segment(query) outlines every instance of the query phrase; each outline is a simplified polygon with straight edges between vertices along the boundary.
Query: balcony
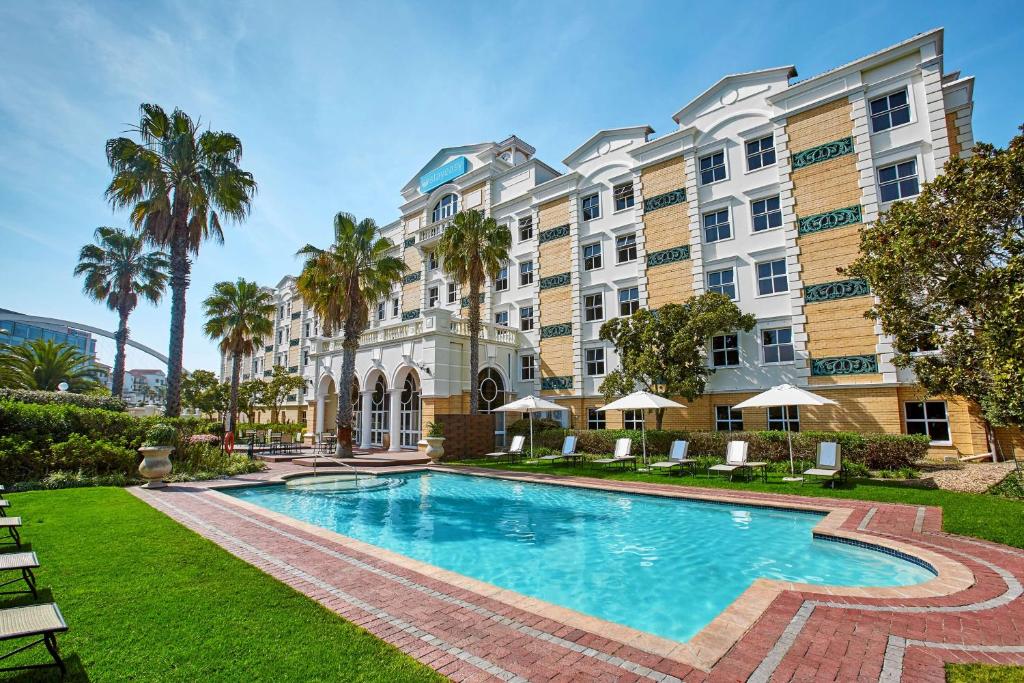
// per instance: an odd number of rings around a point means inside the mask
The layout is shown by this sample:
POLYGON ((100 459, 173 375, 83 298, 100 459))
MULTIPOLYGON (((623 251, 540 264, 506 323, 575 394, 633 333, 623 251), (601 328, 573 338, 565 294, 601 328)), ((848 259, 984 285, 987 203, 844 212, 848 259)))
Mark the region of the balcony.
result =
MULTIPOLYGON (((431 335, 441 335, 460 338, 469 338, 469 319, 453 317, 450 312, 443 309, 424 310, 418 318, 368 330, 361 335, 359 343, 360 349, 403 342, 431 335)), ((482 342, 518 347, 519 339, 519 332, 516 328, 482 322, 479 338, 482 342)), ((319 339, 314 346, 317 354, 342 351, 342 339, 336 337, 331 339, 319 339)))
POLYGON ((422 246, 436 241, 444 231, 453 221, 455 217, 449 217, 433 223, 420 230, 418 234, 417 244, 422 246))

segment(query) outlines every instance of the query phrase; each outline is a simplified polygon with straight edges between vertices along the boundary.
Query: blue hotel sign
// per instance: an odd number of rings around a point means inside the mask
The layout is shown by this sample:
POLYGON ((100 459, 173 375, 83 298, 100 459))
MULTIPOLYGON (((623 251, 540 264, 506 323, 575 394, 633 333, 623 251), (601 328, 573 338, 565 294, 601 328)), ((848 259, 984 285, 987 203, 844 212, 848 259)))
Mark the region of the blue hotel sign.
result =
POLYGON ((419 188, 422 193, 428 192, 466 173, 470 167, 467 158, 462 156, 424 174, 419 179, 419 188))

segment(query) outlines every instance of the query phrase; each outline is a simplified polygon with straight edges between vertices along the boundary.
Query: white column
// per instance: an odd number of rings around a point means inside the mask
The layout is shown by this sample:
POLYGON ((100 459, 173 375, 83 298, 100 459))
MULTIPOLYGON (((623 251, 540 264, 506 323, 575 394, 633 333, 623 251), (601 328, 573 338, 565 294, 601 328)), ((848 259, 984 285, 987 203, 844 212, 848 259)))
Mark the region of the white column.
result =
POLYGON ((370 436, 371 428, 371 414, 372 390, 361 391, 361 398, 362 408, 360 418, 361 423, 360 427, 361 433, 361 439, 360 448, 368 450, 371 446, 371 440, 370 436))
POLYGON ((401 451, 400 442, 400 423, 401 401, 401 389, 392 389, 389 391, 390 401, 389 430, 390 440, 390 446, 388 450, 391 452, 401 451))
POLYGON ((314 436, 323 432, 324 426, 325 396, 322 394, 318 393, 316 400, 315 433, 316 432, 314 436))

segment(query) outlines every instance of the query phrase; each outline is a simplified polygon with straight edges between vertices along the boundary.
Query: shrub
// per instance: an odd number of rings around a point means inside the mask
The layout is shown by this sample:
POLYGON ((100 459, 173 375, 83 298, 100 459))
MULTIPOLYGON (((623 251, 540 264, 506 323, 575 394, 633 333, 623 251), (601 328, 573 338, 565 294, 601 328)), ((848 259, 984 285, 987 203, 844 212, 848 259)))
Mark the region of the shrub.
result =
POLYGON ((26 480, 38 476, 43 460, 42 456, 31 440, 18 435, 8 435, 0 437, 0 481, 11 482, 26 480))
POLYGON ((204 444, 216 446, 220 444, 220 437, 213 434, 193 434, 188 439, 188 444, 204 444))
POLYGON ((100 475, 117 473, 126 474, 133 470, 138 460, 138 454, 131 450, 126 449, 104 440, 93 440, 81 434, 71 434, 66 442, 52 444, 50 451, 50 457, 46 467, 46 472, 63 471, 77 471, 89 475, 100 475))
POLYGON ((174 446, 178 440, 178 430, 174 427, 165 423, 158 423, 151 426, 147 429, 143 446, 155 447, 158 446, 174 446))
POLYGON ((989 489, 988 493, 1002 497, 1024 500, 1024 477, 1014 472, 1010 472, 1003 480, 989 489))
POLYGON ((110 411, 123 412, 127 410, 127 403, 121 399, 108 396, 32 390, 0 388, 0 400, 11 400, 24 403, 41 404, 73 405, 78 407, 104 409, 110 411))
MULTIPOLYGON (((522 418, 513 422, 507 426, 506 431, 510 436, 523 435, 528 435, 530 430, 528 418, 522 418)), ((547 418, 534 418, 533 425, 535 435, 543 431, 561 429, 560 423, 555 420, 547 418)))

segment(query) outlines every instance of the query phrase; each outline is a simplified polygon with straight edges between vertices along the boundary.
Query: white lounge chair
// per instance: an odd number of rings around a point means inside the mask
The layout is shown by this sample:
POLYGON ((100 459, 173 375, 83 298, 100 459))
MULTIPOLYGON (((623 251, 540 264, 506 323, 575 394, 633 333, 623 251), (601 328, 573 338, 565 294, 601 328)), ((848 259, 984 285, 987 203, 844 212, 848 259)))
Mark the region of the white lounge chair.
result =
POLYGON ((674 440, 671 446, 668 460, 651 463, 652 471, 657 470, 667 471, 671 472, 672 469, 677 468, 681 471, 684 465, 695 465, 696 461, 695 459, 688 458, 688 441, 682 440, 674 440))
POLYGON ((755 468, 761 469, 762 473, 762 478, 766 480, 766 473, 767 462, 753 462, 748 460, 748 454, 749 444, 745 441, 734 440, 728 443, 725 463, 713 465, 707 469, 709 478, 711 472, 720 472, 729 474, 730 482, 737 470, 749 469, 752 473, 755 468))
POLYGON ((804 476, 820 477, 830 480, 832 488, 834 488, 835 479, 841 476, 842 471, 841 458, 841 448, 839 444, 835 442, 819 442, 817 448, 816 463, 815 467, 802 472, 804 476))
POLYGON ((495 452, 486 454, 485 457, 497 460, 501 460, 502 458, 506 458, 511 461, 522 456, 526 437, 523 435, 515 435, 508 450, 506 451, 495 452))
POLYGON ((632 439, 627 437, 617 439, 613 456, 610 458, 603 458, 592 460, 594 464, 606 465, 620 463, 624 468, 626 464, 631 463, 635 466, 636 462, 636 457, 631 455, 631 449, 632 439))
POLYGON ((576 453, 576 449, 578 437, 574 435, 569 435, 564 438, 562 449, 560 453, 551 455, 542 456, 537 460, 553 462, 564 460, 574 461, 580 459, 580 455, 576 453))

